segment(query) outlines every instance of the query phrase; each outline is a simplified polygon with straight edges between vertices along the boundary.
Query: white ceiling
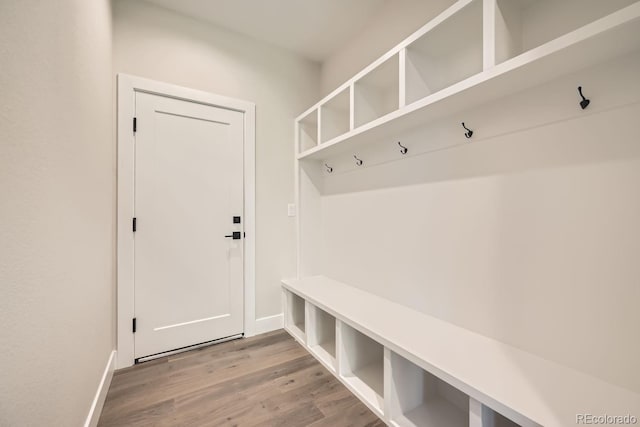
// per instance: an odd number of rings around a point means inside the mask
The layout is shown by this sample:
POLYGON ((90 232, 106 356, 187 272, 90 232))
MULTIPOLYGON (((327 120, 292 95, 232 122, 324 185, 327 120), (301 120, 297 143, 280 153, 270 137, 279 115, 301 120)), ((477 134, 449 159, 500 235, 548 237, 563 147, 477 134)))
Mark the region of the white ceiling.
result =
POLYGON ((324 61, 345 42, 360 32, 366 23, 387 0, 147 0, 147 1, 188 16, 198 18, 245 35, 288 49, 315 61, 324 61))

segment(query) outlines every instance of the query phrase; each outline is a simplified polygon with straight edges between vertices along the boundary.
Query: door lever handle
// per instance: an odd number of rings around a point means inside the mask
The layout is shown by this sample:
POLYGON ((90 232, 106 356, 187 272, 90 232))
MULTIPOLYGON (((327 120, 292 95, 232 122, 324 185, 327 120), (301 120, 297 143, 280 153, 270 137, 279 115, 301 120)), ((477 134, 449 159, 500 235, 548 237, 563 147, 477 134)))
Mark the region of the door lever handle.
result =
POLYGON ((223 237, 228 238, 232 238, 233 240, 237 240, 241 239, 241 232, 234 231, 231 235, 226 235, 223 237))

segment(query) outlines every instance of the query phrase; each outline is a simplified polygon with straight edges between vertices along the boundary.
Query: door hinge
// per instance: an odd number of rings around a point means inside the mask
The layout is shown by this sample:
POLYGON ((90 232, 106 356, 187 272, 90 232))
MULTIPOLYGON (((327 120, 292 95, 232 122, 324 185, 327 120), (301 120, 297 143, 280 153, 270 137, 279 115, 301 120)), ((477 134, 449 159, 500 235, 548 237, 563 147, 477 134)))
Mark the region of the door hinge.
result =
POLYGON ((137 231, 137 219, 135 216, 132 221, 132 231, 135 232, 137 231))
POLYGON ((132 332, 135 333, 136 333, 137 327, 137 319, 134 317, 132 320, 132 332))
POLYGON ((133 132, 135 133, 137 130, 137 118, 135 117, 133 117, 133 132))

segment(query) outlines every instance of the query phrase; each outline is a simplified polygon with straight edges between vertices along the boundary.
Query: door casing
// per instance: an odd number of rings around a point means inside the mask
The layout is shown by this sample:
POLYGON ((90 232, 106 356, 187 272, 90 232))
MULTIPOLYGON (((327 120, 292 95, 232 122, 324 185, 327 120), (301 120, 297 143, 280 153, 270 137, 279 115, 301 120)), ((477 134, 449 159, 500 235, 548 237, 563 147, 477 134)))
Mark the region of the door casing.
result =
POLYGON ((244 241, 244 336, 253 336, 255 332, 255 103, 222 96, 125 74, 117 74, 117 285, 117 369, 134 365, 134 336, 132 328, 132 320, 134 316, 134 244, 132 228, 132 219, 134 215, 134 146, 133 119, 135 115, 135 92, 144 92, 219 107, 244 113, 244 230, 246 234, 244 241))

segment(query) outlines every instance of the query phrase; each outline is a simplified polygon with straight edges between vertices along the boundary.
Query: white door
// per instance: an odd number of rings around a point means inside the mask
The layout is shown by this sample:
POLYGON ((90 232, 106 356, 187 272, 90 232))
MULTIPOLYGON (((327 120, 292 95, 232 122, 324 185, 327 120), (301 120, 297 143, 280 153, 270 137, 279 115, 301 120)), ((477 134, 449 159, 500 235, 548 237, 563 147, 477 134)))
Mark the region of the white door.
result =
POLYGON ((243 240, 226 237, 236 232, 236 238, 242 237, 243 195, 243 113, 162 96, 136 92, 135 181, 134 285, 135 289, 135 359, 243 333, 243 240), (234 222, 234 217, 239 217, 240 223, 234 222))

